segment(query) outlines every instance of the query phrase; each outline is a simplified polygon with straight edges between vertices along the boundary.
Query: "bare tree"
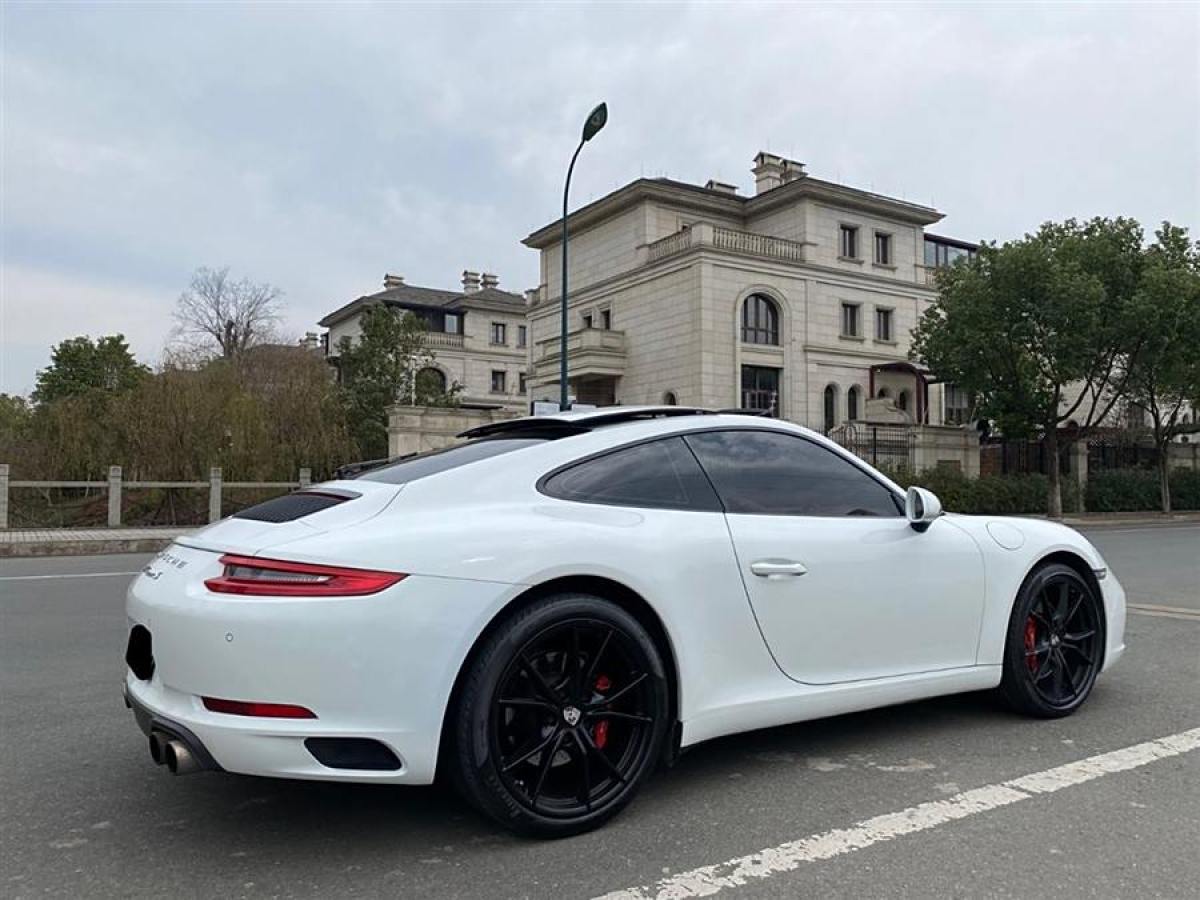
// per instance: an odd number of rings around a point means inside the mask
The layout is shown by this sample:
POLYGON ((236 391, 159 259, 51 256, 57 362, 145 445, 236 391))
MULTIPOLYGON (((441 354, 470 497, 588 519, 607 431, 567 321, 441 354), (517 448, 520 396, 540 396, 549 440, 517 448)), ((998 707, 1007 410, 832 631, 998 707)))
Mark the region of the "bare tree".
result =
POLYGON ((283 292, 268 283, 253 283, 248 279, 232 280, 227 267, 218 270, 200 268, 193 274, 189 289, 179 296, 174 314, 176 325, 174 333, 177 338, 195 348, 218 352, 224 358, 231 359, 240 355, 245 349, 270 339, 280 318, 279 302, 283 292))

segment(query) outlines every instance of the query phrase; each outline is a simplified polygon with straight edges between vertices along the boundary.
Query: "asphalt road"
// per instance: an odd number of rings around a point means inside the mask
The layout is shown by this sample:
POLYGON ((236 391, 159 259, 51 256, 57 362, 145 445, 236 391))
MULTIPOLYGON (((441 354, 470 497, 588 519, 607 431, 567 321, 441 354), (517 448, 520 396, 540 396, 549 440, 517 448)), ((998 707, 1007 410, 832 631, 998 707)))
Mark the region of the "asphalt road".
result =
POLYGON ((1099 682, 1085 709, 1064 721, 1036 722, 1015 717, 980 695, 967 695, 722 739, 694 748, 671 771, 657 776, 623 815, 601 831, 553 844, 520 840, 497 831, 448 794, 436 789, 329 785, 207 774, 175 779, 149 761, 145 741, 121 701, 124 575, 72 576, 136 571, 145 557, 123 556, 3 561, 0 565, 0 897, 331 897, 590 897, 673 879, 673 887, 692 897, 708 882, 681 873, 784 845, 771 860, 816 856, 726 891, 729 896, 1192 897, 1200 880, 1200 751, 1163 753, 1163 744, 1071 768, 1072 763, 1200 727, 1200 617, 1154 614, 1157 607, 1200 609, 1200 524, 1089 530, 1141 612, 1129 616, 1127 656, 1099 682), (1063 765, 1089 779, 1048 793, 996 787, 1003 782, 1063 765), (896 818, 795 846, 787 843, 902 811, 896 818))

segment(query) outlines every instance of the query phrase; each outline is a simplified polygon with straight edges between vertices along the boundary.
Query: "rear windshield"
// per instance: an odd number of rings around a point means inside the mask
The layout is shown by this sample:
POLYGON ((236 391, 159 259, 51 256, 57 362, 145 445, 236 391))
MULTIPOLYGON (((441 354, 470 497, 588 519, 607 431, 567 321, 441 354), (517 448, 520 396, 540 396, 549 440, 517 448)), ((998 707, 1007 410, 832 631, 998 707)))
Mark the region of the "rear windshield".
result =
POLYGON ((366 481, 373 481, 394 484, 403 484, 428 476, 544 442, 545 437, 512 437, 508 438, 485 438, 454 446, 410 456, 365 472, 357 478, 366 481))

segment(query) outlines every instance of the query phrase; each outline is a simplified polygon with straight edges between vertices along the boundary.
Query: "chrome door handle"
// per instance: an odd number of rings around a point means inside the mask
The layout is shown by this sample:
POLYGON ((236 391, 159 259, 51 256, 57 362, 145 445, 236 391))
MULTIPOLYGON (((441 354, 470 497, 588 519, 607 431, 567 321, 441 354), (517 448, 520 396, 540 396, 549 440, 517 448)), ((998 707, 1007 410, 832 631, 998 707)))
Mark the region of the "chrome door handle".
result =
POLYGON ((808 571, 802 563, 790 560, 776 559, 765 559, 753 562, 750 567, 752 573, 757 576, 769 578, 777 578, 791 576, 799 576, 804 574, 808 571))

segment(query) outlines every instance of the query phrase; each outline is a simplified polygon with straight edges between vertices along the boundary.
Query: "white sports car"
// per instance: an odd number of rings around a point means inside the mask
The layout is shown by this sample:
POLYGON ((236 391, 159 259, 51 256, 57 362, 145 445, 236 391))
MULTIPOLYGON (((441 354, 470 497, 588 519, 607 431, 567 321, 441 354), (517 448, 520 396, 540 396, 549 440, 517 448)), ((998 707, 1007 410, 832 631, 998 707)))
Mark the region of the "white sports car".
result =
POLYGON ((657 765, 708 738, 951 693, 996 688, 1019 712, 1046 717, 1073 713, 1124 648, 1125 594, 1096 549, 1076 531, 1046 521, 942 514, 937 498, 920 488, 907 491, 825 438, 799 426, 761 417, 668 407, 618 408, 508 421, 472 429, 463 444, 381 465, 353 479, 328 482, 258 505, 179 540, 146 567, 129 589, 126 697, 157 761, 177 774, 203 769, 288 778, 415 784, 448 775, 476 807, 510 829, 557 837, 593 828, 621 810, 657 765))

